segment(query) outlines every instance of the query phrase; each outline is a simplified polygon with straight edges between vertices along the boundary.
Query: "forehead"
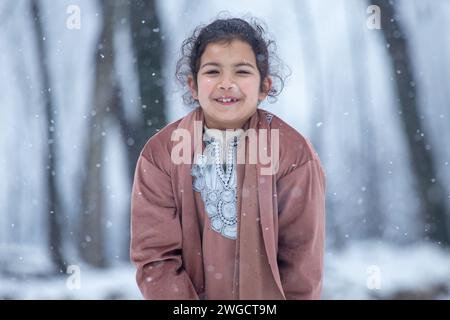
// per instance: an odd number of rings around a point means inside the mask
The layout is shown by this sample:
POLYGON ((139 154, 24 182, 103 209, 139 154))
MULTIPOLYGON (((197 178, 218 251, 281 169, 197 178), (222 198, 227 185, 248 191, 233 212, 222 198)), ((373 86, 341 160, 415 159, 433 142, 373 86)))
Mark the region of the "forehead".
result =
POLYGON ((234 40, 229 43, 225 42, 212 43, 208 44, 201 58, 200 65, 210 62, 215 62, 226 65, 227 64, 232 64, 240 62, 246 62, 251 64, 256 65, 256 60, 254 52, 249 44, 240 40, 234 40))

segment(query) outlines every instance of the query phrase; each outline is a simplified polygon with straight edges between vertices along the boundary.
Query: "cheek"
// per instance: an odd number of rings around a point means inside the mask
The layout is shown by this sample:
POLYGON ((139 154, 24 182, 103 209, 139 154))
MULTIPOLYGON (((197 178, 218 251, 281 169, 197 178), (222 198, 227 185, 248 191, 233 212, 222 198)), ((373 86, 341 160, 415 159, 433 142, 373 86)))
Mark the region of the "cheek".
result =
POLYGON ((240 87, 243 92, 248 96, 258 96, 260 91, 260 88, 259 81, 249 80, 250 81, 245 81, 241 82, 240 87))
POLYGON ((198 82, 199 94, 202 95, 207 95, 213 90, 214 86, 215 85, 213 80, 211 79, 199 79, 198 82))

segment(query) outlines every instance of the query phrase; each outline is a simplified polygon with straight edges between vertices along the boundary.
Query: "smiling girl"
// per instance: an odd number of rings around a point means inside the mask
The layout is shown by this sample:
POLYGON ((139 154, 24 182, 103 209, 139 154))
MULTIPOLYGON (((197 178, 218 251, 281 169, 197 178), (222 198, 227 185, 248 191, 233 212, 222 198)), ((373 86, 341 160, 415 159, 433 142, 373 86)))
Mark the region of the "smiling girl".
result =
POLYGON ((322 287, 325 211, 325 175, 319 157, 308 140, 278 117, 257 107, 268 97, 275 97, 280 93, 283 81, 272 66, 275 53, 270 51, 271 44, 260 24, 234 18, 216 20, 208 25, 198 27, 182 45, 182 56, 177 65, 177 77, 187 89, 184 101, 196 107, 183 118, 168 125, 150 139, 143 149, 137 163, 132 193, 132 219, 131 258, 137 268, 136 280, 145 299, 319 299, 322 287))

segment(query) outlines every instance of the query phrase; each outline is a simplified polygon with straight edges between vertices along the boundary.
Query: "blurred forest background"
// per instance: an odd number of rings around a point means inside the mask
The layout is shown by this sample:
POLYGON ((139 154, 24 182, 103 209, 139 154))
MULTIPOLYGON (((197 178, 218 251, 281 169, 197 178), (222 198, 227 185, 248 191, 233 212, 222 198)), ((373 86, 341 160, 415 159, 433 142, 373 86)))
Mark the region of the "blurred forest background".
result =
POLYGON ((301 0, 277 1, 97 0, 4 0, 0 4, 0 299, 140 299, 129 258, 130 194, 136 160, 145 142, 162 127, 191 111, 182 102, 183 89, 176 86, 174 71, 182 42, 197 25, 209 23, 223 9, 231 16, 255 16, 265 21, 272 36, 277 42, 278 54, 293 72, 276 104, 263 103, 262 107, 280 116, 311 141, 319 154, 327 174, 327 237, 323 299, 399 299, 403 298, 450 299, 450 0, 301 0))

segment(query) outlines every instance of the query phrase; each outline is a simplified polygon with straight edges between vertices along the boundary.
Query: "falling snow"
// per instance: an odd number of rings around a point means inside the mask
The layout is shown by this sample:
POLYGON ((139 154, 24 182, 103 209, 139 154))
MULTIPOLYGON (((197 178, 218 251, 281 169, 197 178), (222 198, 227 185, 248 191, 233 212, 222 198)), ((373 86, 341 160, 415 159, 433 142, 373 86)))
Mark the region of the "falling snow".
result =
MULTIPOLYGON (((120 13, 113 31, 113 43, 107 43, 107 36, 101 39, 102 11, 90 0, 75 1, 82 11, 81 30, 65 29, 66 5, 41 0, 45 35, 36 35, 27 1, 0 5, 2 32, 0 43, 1 96, 0 127, 0 299, 141 299, 135 280, 135 268, 129 261, 129 226, 131 181, 135 164, 130 162, 151 135, 191 111, 182 104, 183 89, 176 87, 174 68, 182 41, 197 24, 203 23, 223 9, 236 13, 254 12, 264 19, 276 38, 279 57, 293 70, 276 104, 263 101, 261 108, 271 111, 300 132, 316 149, 326 173, 327 209, 324 299, 361 299, 394 298, 404 292, 420 291, 432 298, 449 299, 449 255, 439 249, 444 243, 428 239, 434 227, 423 220, 417 168, 410 153, 419 145, 421 155, 430 157, 434 170, 421 180, 432 189, 443 188, 439 196, 450 209, 450 154, 449 97, 445 85, 450 82, 449 42, 441 30, 450 30, 450 7, 435 1, 398 2, 398 17, 390 19, 391 23, 400 22, 404 29, 387 42, 382 37, 382 30, 366 30, 360 26, 367 16, 364 2, 306 0, 299 4, 285 3, 274 10, 274 1, 245 2, 234 0, 227 2, 205 2, 183 8, 176 0, 161 1, 158 8, 160 25, 142 16, 135 21, 156 44, 148 42, 153 51, 164 50, 161 68, 147 69, 145 76, 152 81, 151 88, 140 88, 139 67, 146 63, 133 49, 137 39, 132 37, 130 20, 120 13), (67 262, 81 267, 81 289, 68 290, 65 277, 49 277, 53 266, 51 255, 57 247, 49 244, 50 222, 55 216, 59 221, 67 262), (419 126, 413 129, 409 140, 404 127, 413 105, 400 106, 396 82, 410 76, 404 65, 391 65, 389 53, 397 50, 394 41, 404 35, 410 51, 414 80, 402 83, 405 94, 417 107, 419 126), (111 266, 100 270, 83 263, 81 255, 99 241, 94 228, 101 230, 105 246, 104 256, 111 266), (373 271, 380 272, 380 289, 370 289, 366 281, 373 271), (105 85, 115 98, 100 106, 95 102, 102 99, 102 91, 96 85, 105 85), (96 82, 96 72, 110 63, 113 71, 100 81, 96 82), (83 216, 92 216, 97 208, 101 208, 99 219, 81 223, 83 216), (46 59, 39 59, 36 42, 44 42, 46 59), (49 83, 44 83, 41 67, 47 68, 49 83), (426 12, 419 29, 416 24, 426 12), (163 107, 162 115, 153 113, 163 107)), ((290 195, 302 201, 312 195, 306 190, 291 188, 290 195)), ((204 268, 217 281, 224 277, 212 264, 204 268)), ((242 200, 252 195, 253 190, 242 188, 242 200)), ((287 163, 289 170, 302 170, 300 165, 287 163)), ((273 193, 273 201, 282 201, 282 193, 273 193)), ((145 282, 156 283, 157 277, 145 276, 145 282)), ((181 292, 175 284, 169 284, 167 290, 181 292)), ((260 184, 269 181, 261 177, 260 184)))

